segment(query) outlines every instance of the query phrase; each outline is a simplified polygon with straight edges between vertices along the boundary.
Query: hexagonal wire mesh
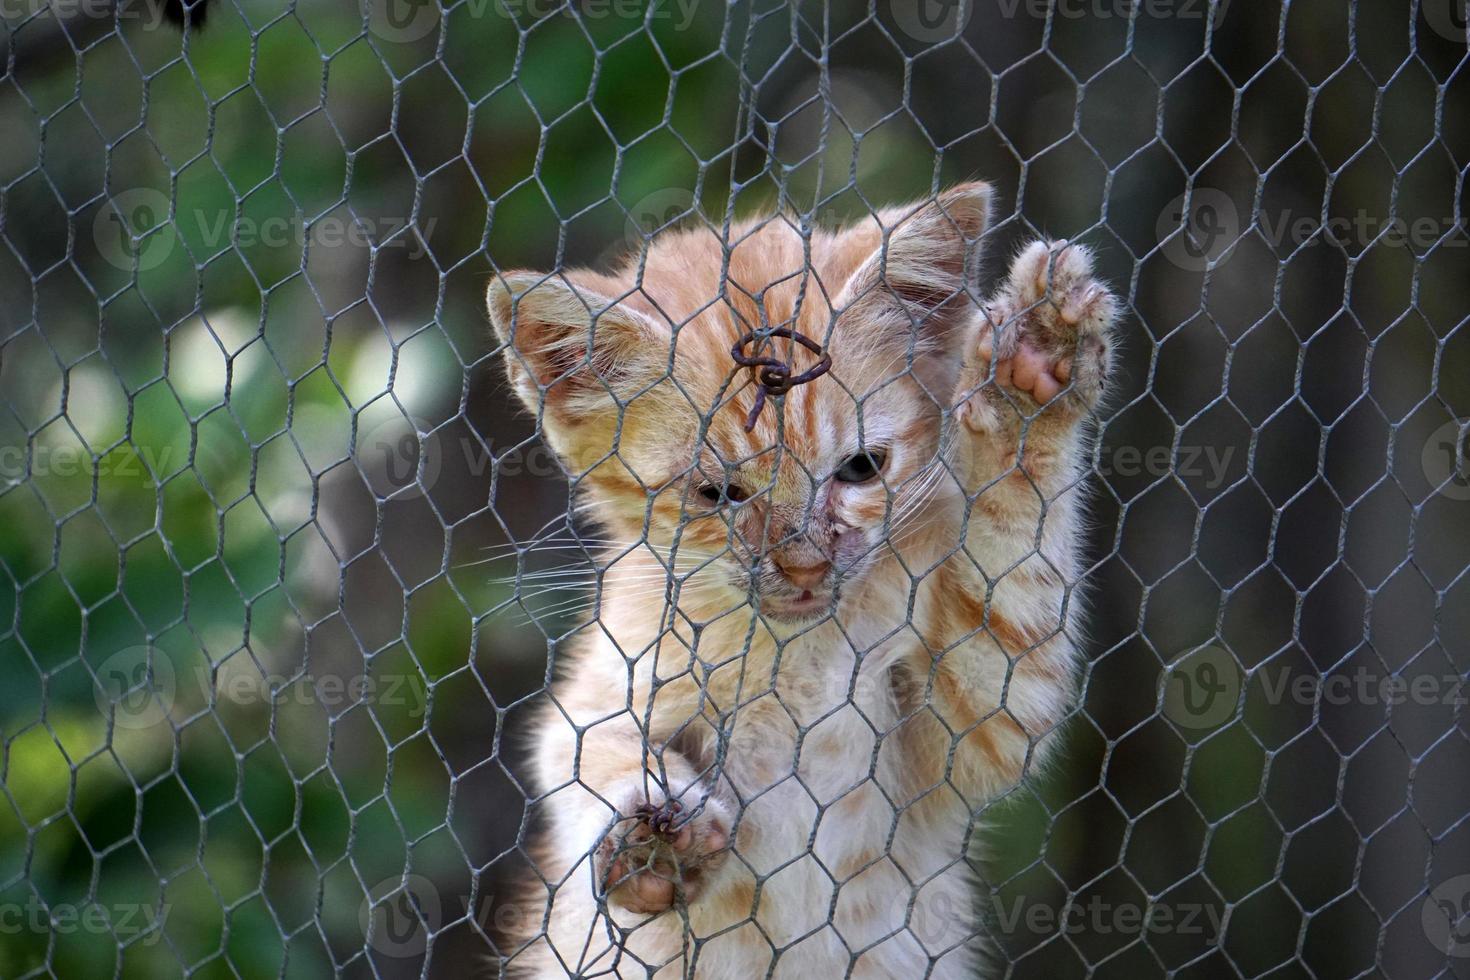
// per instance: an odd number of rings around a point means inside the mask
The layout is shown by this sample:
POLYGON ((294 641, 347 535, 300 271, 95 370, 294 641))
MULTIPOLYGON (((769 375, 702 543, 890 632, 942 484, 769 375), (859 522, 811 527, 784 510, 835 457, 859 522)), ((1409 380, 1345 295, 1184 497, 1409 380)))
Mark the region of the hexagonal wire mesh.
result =
MULTIPOLYGON (((512 404, 483 308, 485 286, 507 269, 603 266, 678 223, 729 235, 728 215, 779 209, 794 229, 848 221, 980 174, 1002 202, 983 241, 987 287, 1017 244, 1042 234, 1083 240, 1124 302, 1118 362, 1086 481, 1092 503, 1074 587, 1089 591, 1078 691, 1058 762, 982 807, 974 849, 944 859, 980 871, 972 912, 893 892, 902 932, 928 943, 959 922, 1001 976, 1466 976, 1470 792, 1462 685, 1470 655, 1465 417, 1470 414, 1470 296, 1462 197, 1470 151, 1464 0, 1217 2, 775 3, 464 0, 448 6, 215 0, 206 28, 181 36, 152 4, 6 3, 0 161, 0 657, 0 976, 442 976, 513 971, 518 939, 543 930, 545 901, 518 888, 538 879, 536 785, 522 739, 571 638, 602 629, 595 514, 577 513, 563 471, 512 404)), ((745 915, 767 945, 767 974, 889 976, 828 923, 860 874, 823 867, 813 924, 745 915), (852 955, 845 972, 806 957, 818 942, 852 955)), ((696 932, 662 975, 700 975, 714 940, 696 932)), ((748 867, 763 885, 821 854, 814 838, 778 866, 748 867)))

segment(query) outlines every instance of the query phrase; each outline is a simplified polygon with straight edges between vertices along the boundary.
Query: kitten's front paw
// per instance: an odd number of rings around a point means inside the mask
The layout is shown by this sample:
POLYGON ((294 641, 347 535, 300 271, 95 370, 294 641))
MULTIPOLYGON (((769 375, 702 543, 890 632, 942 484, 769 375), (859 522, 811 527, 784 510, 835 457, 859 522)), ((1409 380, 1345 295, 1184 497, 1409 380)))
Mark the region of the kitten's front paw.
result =
POLYGON ((728 822, 713 801, 707 801, 703 810, 689 814, 684 804, 678 800, 632 803, 620 810, 619 821, 602 841, 594 854, 594 874, 609 903, 639 914, 657 914, 670 908, 677 899, 686 904, 697 900, 711 878, 727 858, 730 833, 728 822))
POLYGON ((1092 277, 1092 256, 1084 246, 1072 243, 1035 241, 1013 261, 1006 282, 986 305, 986 316, 967 361, 957 414, 973 428, 992 428, 1008 394, 1013 405, 1030 415, 1028 402, 1042 407, 1065 395, 1060 407, 1073 409, 1079 415, 1094 408, 1100 398, 1111 362, 1110 330, 1118 312, 1116 299, 1106 286, 1092 277))

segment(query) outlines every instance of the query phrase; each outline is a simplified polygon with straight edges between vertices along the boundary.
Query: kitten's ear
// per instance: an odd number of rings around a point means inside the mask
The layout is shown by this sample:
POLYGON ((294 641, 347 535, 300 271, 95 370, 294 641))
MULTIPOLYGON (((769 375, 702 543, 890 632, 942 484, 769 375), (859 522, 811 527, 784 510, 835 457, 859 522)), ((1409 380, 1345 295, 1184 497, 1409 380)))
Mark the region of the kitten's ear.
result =
POLYGON ((543 421, 570 423, 591 412, 606 413, 667 375, 670 335, 647 316, 594 291, 574 286, 561 276, 517 271, 496 277, 488 288, 487 303, 493 328, 503 345, 507 373, 520 399, 531 411, 543 414, 543 421))
POLYGON ((880 211, 876 217, 880 236, 870 256, 860 265, 846 285, 838 304, 863 321, 863 329, 885 330, 907 349, 912 349, 914 372, 936 396, 948 397, 957 376, 964 330, 977 308, 979 240, 988 228, 993 194, 989 184, 974 182, 954 186, 928 202, 880 211))
POLYGON ((928 203, 883 211, 878 217, 886 232, 886 256, 880 248, 881 277, 886 286, 917 313, 935 312, 975 285, 977 275, 978 241, 988 228, 993 194, 989 185, 980 181, 953 186, 928 203))

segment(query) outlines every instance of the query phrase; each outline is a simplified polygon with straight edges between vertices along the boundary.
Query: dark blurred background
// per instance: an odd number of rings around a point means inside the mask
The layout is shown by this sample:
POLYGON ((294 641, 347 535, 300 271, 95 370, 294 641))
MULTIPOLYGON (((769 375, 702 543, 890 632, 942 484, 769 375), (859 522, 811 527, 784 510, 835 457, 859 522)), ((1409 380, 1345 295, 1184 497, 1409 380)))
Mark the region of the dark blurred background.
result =
MULTIPOLYGON (((5 0, 0 123, 0 976, 496 976, 495 930, 526 914, 510 896, 528 820, 517 735, 560 637, 576 627, 575 591, 506 584, 519 565, 505 544, 559 526, 568 489, 499 381, 481 303, 495 269, 605 263, 665 225, 781 207, 830 223, 973 176, 996 183, 1002 204, 987 274, 1030 235, 1083 239, 1128 304, 1122 367, 1095 458, 1089 671, 1062 763, 993 806, 979 846, 998 973, 1016 977, 1470 977, 1470 749, 1462 684, 1470 667, 1470 487, 1463 448, 1470 405, 1470 243, 1462 221, 1470 150, 1470 87, 1463 0, 1172 0, 1001 0, 991 3, 463 0, 447 10, 406 0, 213 0, 205 27, 183 38, 146 2, 5 0)), ((545 546, 522 564, 544 568, 575 554, 545 546)))

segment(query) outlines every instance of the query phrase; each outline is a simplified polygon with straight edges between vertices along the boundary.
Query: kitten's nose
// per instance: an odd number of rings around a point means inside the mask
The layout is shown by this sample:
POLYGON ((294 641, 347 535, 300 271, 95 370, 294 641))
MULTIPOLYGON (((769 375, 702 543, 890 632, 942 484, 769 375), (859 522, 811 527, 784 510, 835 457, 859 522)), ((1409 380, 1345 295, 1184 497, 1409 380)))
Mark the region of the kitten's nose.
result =
POLYGON ((780 559, 773 556, 773 562, 786 578, 799 588, 806 589, 812 589, 820 585, 825 579, 832 566, 830 561, 805 566, 801 566, 785 563, 780 559))

